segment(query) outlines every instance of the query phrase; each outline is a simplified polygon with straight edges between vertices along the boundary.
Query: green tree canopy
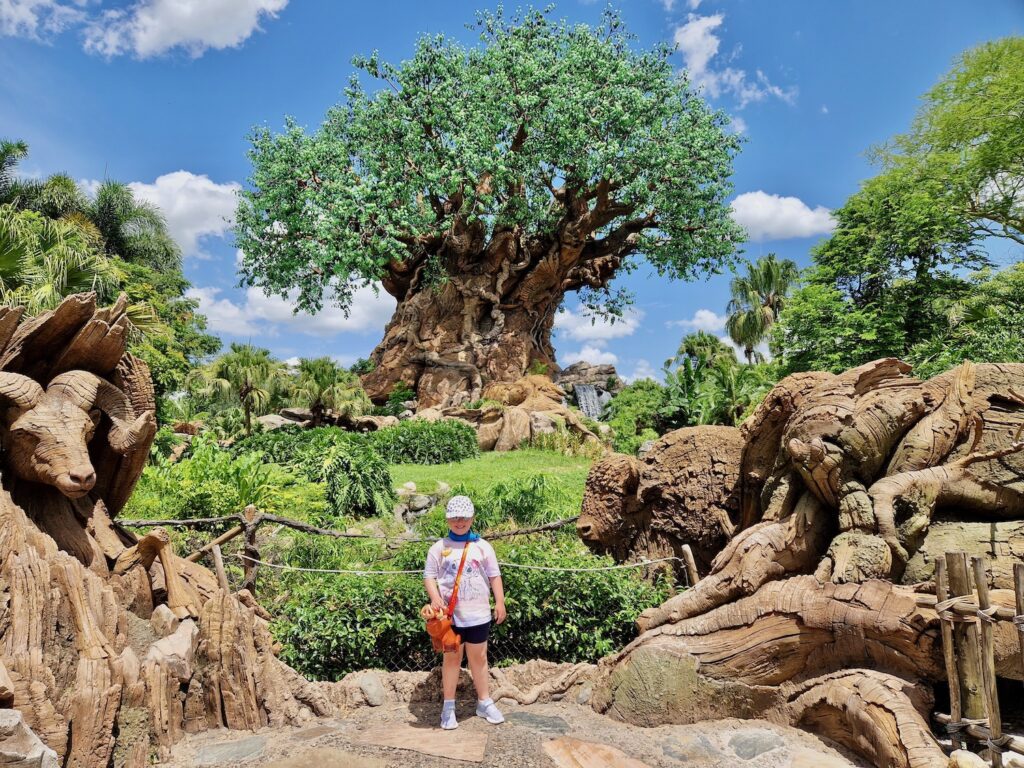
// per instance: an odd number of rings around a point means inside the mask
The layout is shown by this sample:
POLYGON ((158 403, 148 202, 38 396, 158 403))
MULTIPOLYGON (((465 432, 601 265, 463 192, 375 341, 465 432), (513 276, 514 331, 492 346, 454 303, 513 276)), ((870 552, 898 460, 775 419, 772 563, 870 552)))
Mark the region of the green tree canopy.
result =
MULTIPOLYGON (((739 140, 723 130, 729 118, 710 110, 674 71, 668 46, 635 53, 617 15, 608 13, 601 28, 567 25, 535 10, 509 20, 500 13, 479 15, 480 47, 469 48, 439 35, 420 38, 412 58, 395 67, 373 55, 353 60, 355 67, 382 87, 370 94, 354 74, 342 103, 330 110, 323 125, 311 135, 290 119, 281 135, 259 128, 251 134, 252 189, 244 193, 237 217, 238 242, 245 254, 242 269, 248 283, 282 294, 297 286, 299 307, 314 311, 331 291, 343 307, 351 302, 353 282, 379 280, 399 300, 417 289, 488 265, 484 253, 507 270, 521 270, 544 263, 559 283, 557 297, 570 290, 606 291, 610 279, 628 257, 640 253, 664 275, 681 277, 716 268, 733 253, 741 234, 727 214, 728 176, 739 140), (503 245, 522 243, 526 264, 503 245)), ((621 294, 601 305, 621 309, 621 294)))
POLYGON ((746 261, 746 275, 738 275, 730 281, 731 299, 727 307, 726 329, 731 339, 742 348, 749 365, 762 356, 754 349, 765 340, 783 308, 787 294, 798 280, 799 270, 793 261, 786 259, 778 260, 773 252, 753 263, 746 261))
POLYGON ((193 370, 189 375, 188 387, 201 396, 226 402, 237 402, 243 408, 245 432, 248 436, 252 430, 251 417, 254 412, 258 414, 265 413, 275 390, 284 382, 285 370, 283 364, 272 358, 269 350, 246 344, 233 342, 228 351, 204 366, 193 370))
POLYGON ((298 379, 291 391, 291 399, 312 410, 314 426, 319 426, 328 408, 340 413, 358 416, 369 412, 372 406, 356 375, 344 369, 328 356, 314 359, 303 359, 299 361, 298 379))

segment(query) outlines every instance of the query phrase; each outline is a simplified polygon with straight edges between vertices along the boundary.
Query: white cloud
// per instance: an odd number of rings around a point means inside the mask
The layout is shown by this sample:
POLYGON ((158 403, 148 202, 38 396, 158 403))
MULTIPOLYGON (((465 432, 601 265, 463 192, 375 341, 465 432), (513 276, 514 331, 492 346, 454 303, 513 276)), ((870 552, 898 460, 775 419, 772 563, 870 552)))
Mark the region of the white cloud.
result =
POLYGON ((137 197, 155 204, 165 216, 170 234, 180 246, 185 257, 205 258, 199 244, 200 238, 225 235, 231 226, 237 203, 236 195, 242 186, 236 182, 217 184, 204 175, 197 175, 187 171, 180 170, 159 176, 152 184, 133 182, 128 184, 137 197))
POLYGON ((591 317, 583 306, 577 306, 575 310, 566 309, 556 314, 553 327, 566 337, 579 341, 601 341, 629 336, 635 332, 643 317, 643 311, 633 308, 627 310, 622 317, 613 322, 602 317, 591 317))
POLYGON ((722 69, 715 69, 711 62, 718 54, 721 41, 715 31, 724 21, 724 13, 702 16, 690 13, 685 24, 676 28, 674 38, 683 56, 690 79, 696 86, 703 87, 710 97, 716 98, 723 94, 730 94, 737 99, 739 110, 749 103, 763 101, 772 96, 792 104, 796 95, 796 88, 784 89, 771 83, 767 76, 759 69, 751 77, 745 70, 727 66, 722 69))
POLYGON ((822 205, 812 209, 798 198, 769 194, 759 190, 739 195, 731 204, 733 220, 746 230, 750 239, 756 242, 828 234, 836 226, 829 210, 822 205))
POLYGON ((696 10, 701 4, 702 0, 688 0, 688 6, 690 10, 696 10))
POLYGON ((567 352, 559 355, 561 359, 570 364, 580 361, 585 361, 592 364, 616 364, 619 358, 613 353, 596 345, 587 345, 583 346, 580 350, 567 352))
MULTIPOLYGON (((669 12, 673 11, 675 4, 675 0, 661 0, 662 5, 665 11, 669 12)), ((691 2, 694 0, 690 0, 691 2)), ((697 0, 698 2, 701 0, 697 0)))
POLYGON ((199 300, 201 313, 207 316, 209 326, 212 331, 237 336, 276 336, 283 332, 301 333, 322 338, 330 338, 343 333, 376 330, 382 330, 392 315, 395 307, 395 299, 381 290, 376 295, 370 286, 358 288, 354 293, 348 316, 336 306, 326 306, 314 316, 306 313, 293 314, 295 291, 287 301, 278 296, 266 296, 259 288, 249 287, 239 303, 217 296, 222 292, 220 288, 210 286, 190 288, 186 295, 199 300))
POLYGON ((160 55, 176 48, 185 49, 192 57, 199 57, 208 49, 223 49, 239 46, 255 32, 264 17, 273 18, 287 6, 288 0, 140 0, 129 8, 107 10, 90 22, 85 31, 85 50, 108 57, 128 53, 144 58, 160 55))
POLYGON ((674 320, 666 322, 666 327, 678 327, 696 331, 701 330, 711 333, 716 333, 724 329, 726 320, 726 316, 718 314, 708 309, 701 308, 696 311, 691 319, 678 320, 674 320))
POLYGON ((631 373, 620 376, 627 383, 631 383, 641 379, 650 379, 659 380, 660 373, 645 359, 639 359, 631 373))
POLYGON ((748 126, 746 122, 743 118, 736 116, 730 116, 730 127, 734 134, 743 134, 747 132, 748 126))
POLYGON ((81 23, 85 18, 85 14, 79 7, 85 4, 85 0, 76 0, 70 3, 62 3, 55 0, 0 0, 0 35, 39 39, 44 35, 58 34, 69 27, 81 23))
POLYGON ((826 105, 822 105, 820 109, 821 113, 826 115, 829 114, 829 109, 826 105))

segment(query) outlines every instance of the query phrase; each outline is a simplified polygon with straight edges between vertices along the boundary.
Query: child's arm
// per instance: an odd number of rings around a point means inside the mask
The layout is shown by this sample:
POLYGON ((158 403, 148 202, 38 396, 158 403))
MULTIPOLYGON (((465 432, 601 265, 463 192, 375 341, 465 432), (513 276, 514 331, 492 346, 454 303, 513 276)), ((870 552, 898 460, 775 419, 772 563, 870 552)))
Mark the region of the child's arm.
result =
POLYGON ((501 624, 506 618, 506 610, 502 579, 499 575, 489 579, 495 602, 495 607, 494 612, 496 624, 501 624))
POLYGON ((437 580, 433 578, 425 578, 424 581, 425 587, 430 600, 431 607, 436 610, 444 609, 444 603, 440 595, 438 587, 437 580))

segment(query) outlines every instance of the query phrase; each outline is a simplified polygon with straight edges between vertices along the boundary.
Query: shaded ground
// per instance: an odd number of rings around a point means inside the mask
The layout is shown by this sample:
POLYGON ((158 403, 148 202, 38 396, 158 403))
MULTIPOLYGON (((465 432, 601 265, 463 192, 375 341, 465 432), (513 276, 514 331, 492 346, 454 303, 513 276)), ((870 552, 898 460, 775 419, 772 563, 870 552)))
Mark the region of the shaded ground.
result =
POLYGON ((425 736, 437 734, 438 705, 418 703, 358 709, 343 719, 319 721, 303 728, 265 730, 257 734, 223 731, 188 736, 177 745, 172 761, 162 764, 173 768, 235 766, 270 768, 522 768, 556 768, 556 764, 543 752, 544 741, 564 735, 610 745, 654 768, 683 765, 706 768, 840 768, 863 765, 807 733, 758 721, 729 720, 645 729, 613 721, 584 706, 566 702, 504 707, 507 723, 495 727, 474 716, 473 703, 459 702, 460 729, 443 735, 454 740, 469 734, 487 734, 488 740, 484 763, 472 763, 401 749, 356 743, 364 730, 387 723, 423 728, 425 736))

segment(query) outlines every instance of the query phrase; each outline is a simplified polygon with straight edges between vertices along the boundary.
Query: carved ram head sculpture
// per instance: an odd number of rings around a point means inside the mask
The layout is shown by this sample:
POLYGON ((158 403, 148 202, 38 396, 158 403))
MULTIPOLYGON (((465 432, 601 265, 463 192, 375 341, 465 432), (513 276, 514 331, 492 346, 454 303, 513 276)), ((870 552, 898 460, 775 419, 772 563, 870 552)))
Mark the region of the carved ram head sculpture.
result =
POLYGON ((115 453, 122 454, 147 443, 156 431, 154 413, 147 411, 136 417, 125 393, 109 382, 87 371, 73 370, 52 378, 45 390, 33 379, 18 373, 0 372, 0 404, 7 404, 3 417, 2 439, 7 468, 19 479, 53 486, 69 498, 78 498, 89 493, 96 483, 96 474, 89 452, 89 445, 104 413, 112 423, 106 438, 115 453))

